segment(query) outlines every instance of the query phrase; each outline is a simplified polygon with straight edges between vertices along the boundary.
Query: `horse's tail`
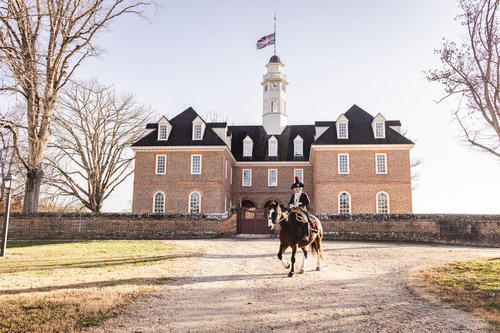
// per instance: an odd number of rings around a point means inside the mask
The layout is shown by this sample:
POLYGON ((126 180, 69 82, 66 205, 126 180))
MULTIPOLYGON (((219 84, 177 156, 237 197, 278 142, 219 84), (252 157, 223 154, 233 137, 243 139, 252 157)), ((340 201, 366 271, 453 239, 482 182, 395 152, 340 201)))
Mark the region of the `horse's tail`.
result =
POLYGON ((313 256, 318 256, 322 259, 324 259, 323 249, 322 245, 323 233, 323 229, 321 223, 318 218, 317 223, 318 221, 318 233, 316 238, 311 244, 311 251, 313 256))

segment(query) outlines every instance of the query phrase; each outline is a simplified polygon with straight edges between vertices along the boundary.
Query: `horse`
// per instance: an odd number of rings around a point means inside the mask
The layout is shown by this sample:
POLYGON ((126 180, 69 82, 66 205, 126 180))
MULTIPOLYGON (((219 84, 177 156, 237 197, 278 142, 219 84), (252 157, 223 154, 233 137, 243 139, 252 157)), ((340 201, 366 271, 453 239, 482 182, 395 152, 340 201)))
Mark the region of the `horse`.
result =
POLYGON ((301 248, 303 252, 303 259, 302 266, 298 272, 300 274, 304 273, 308 254, 306 247, 311 244, 311 253, 317 257, 317 263, 316 270, 321 271, 321 259, 323 259, 322 238, 323 240, 323 229, 320 221, 315 217, 318 227, 317 232, 312 231, 308 241, 303 239, 304 233, 303 222, 298 221, 296 213, 293 210, 289 213, 283 205, 279 205, 275 202, 271 202, 269 206, 268 217, 268 228, 272 231, 279 222, 281 229, 279 234, 280 244, 277 256, 287 270, 291 266, 291 270, 287 276, 294 277, 294 273, 295 256, 298 248, 301 248), (283 254, 288 247, 292 248, 291 265, 288 263, 283 259, 283 254))

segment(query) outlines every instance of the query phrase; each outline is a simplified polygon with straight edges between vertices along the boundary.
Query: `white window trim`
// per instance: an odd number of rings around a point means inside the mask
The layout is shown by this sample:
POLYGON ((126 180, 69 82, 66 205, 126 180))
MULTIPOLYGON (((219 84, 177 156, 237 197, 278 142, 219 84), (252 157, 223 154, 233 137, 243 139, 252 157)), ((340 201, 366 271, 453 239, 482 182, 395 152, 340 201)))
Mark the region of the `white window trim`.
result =
POLYGON ((153 201, 152 210, 153 214, 156 214, 165 213, 166 200, 166 196, 165 196, 164 192, 160 191, 158 191, 153 194, 153 201), (162 212, 155 212, 155 207, 156 201, 155 203, 156 195, 158 194, 162 194, 163 196, 163 208, 162 212))
POLYGON ((350 174, 350 159, 349 154, 344 153, 340 153, 339 152, 337 161, 338 167, 338 174, 350 174), (347 171, 345 172, 341 172, 340 165, 340 157, 343 156, 347 156, 347 171))
POLYGON ((190 171, 192 175, 200 175, 202 172, 202 155, 200 154, 192 154, 191 157, 191 164, 190 171), (198 173, 194 173, 193 170, 193 164, 195 155, 200 157, 200 166, 199 171, 198 173))
POLYGON ((242 187, 251 187, 252 185, 252 169, 242 169, 242 187), (245 180, 244 175, 245 171, 249 171, 249 177, 250 175, 249 180, 250 180, 248 185, 245 185, 245 180))
POLYGON ((297 175, 296 171, 300 170, 301 172, 301 176, 299 177, 299 181, 303 183, 304 183, 304 169, 300 168, 301 169, 297 168, 299 169, 294 169, 293 178, 293 182, 295 182, 295 178, 297 175))
POLYGON ((225 163, 224 176, 226 180, 228 177, 228 161, 226 158, 225 163))
POLYGON ((188 213, 191 214, 201 214, 201 204, 202 200, 201 193, 197 191, 191 191, 188 197, 188 213), (198 194, 199 198, 199 212, 197 213, 191 213, 191 198, 193 194, 198 194))
POLYGON ((273 157, 277 157, 278 155, 278 141, 273 135, 268 141, 268 156, 273 157), (272 147, 276 148, 272 150, 271 149, 272 147))
POLYGON ((341 191, 338 195, 337 205, 338 209, 338 214, 352 214, 352 198, 350 193, 346 191, 341 191), (342 193, 346 193, 348 194, 349 202, 349 212, 347 213, 341 213, 340 210, 340 197, 342 193))
POLYGON ((278 169, 268 169, 268 186, 270 187, 274 187, 278 186, 278 169), (275 184, 271 184, 271 172, 274 171, 276 172, 276 182, 275 184))
POLYGON ((294 156, 303 156, 303 139, 298 135, 294 140, 294 156), (298 149, 299 148, 301 149, 298 149))
POLYGON ((232 186, 233 180, 233 168, 231 167, 229 171, 230 173, 230 183, 232 186))
POLYGON ((374 123, 374 135, 376 139, 381 139, 385 138, 385 122, 381 121, 378 121, 374 123), (377 125, 377 124, 381 124, 382 126, 382 135, 377 135, 377 129, 376 131, 377 125))
POLYGON ((340 139, 347 139, 349 138, 348 123, 349 122, 341 121, 337 123, 337 138, 340 139), (340 134, 340 126, 345 124, 346 129, 345 133, 345 137, 342 137, 340 134))
POLYGON ((243 157, 252 157, 253 153, 253 141, 248 135, 243 141, 243 157), (249 149, 250 154, 246 154, 246 153, 249 149), (245 147, 248 147, 248 149, 245 149, 245 147))
POLYGON ((156 175, 166 175, 167 163, 167 155, 160 154, 162 155, 156 155, 156 159, 155 172, 156 175), (163 172, 158 172, 158 163, 159 157, 164 157, 165 159, 164 168, 163 172))
POLYGON ((193 123, 192 134, 192 140, 202 140, 203 136, 203 125, 200 123, 193 123), (195 128, 198 127, 200 128, 200 137, 196 137, 196 132, 195 128))
POLYGON ((387 154, 385 153, 379 153, 375 154, 375 160, 376 174, 388 174, 388 167, 387 154), (380 172, 378 166, 378 156, 380 155, 384 156, 385 166, 385 172, 380 172))
POLYGON ((390 214, 390 197, 388 193, 384 191, 381 191, 377 193, 375 198, 376 202, 376 213, 379 214, 390 214), (378 198, 379 194, 383 194, 382 193, 386 195, 387 197, 387 213, 380 213, 379 209, 378 198))

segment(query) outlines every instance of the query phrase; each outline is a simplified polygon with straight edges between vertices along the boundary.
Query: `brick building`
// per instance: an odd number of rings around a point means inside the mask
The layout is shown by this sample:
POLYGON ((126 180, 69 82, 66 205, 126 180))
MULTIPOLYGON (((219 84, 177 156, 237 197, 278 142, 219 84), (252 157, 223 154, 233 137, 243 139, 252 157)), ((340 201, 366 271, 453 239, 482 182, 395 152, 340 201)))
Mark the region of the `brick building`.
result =
POLYGON ((133 199, 133 213, 223 213, 233 206, 256 210, 264 208, 270 200, 274 199, 287 204, 291 194, 290 187, 296 175, 301 179, 311 200, 310 210, 318 214, 354 213, 412 213, 410 162, 410 150, 414 144, 400 133, 400 121, 386 120, 380 113, 374 117, 356 105, 334 119, 316 122, 312 125, 287 125, 286 90, 288 83, 280 58, 276 55, 270 58, 262 83, 263 91, 262 126, 229 126, 225 123, 208 123, 193 109, 189 108, 171 119, 163 117, 156 123, 148 124, 146 135, 132 145, 136 157, 133 199))

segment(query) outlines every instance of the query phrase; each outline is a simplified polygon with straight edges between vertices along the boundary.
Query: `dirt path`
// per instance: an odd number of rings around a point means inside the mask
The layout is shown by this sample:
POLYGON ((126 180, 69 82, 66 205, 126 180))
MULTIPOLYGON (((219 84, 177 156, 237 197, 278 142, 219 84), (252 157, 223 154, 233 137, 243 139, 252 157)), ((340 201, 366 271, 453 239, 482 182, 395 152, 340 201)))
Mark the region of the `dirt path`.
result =
MULTIPOLYGON (((206 255, 178 263, 166 290, 133 304, 123 315, 109 321, 95 332, 309 332, 487 332, 487 327, 474 317, 441 305, 431 303, 416 296, 408 287, 408 271, 417 266, 471 258, 500 256, 500 249, 383 243, 325 242, 326 260, 321 272, 315 272, 315 260, 309 260, 305 274, 287 278, 287 272, 275 256, 278 248, 278 240, 229 240, 194 240, 177 242, 188 247, 206 248, 206 255)), ((299 266, 303 259, 301 253, 297 261, 299 266)), ((289 249, 285 255, 288 261, 290 254, 289 249)))

